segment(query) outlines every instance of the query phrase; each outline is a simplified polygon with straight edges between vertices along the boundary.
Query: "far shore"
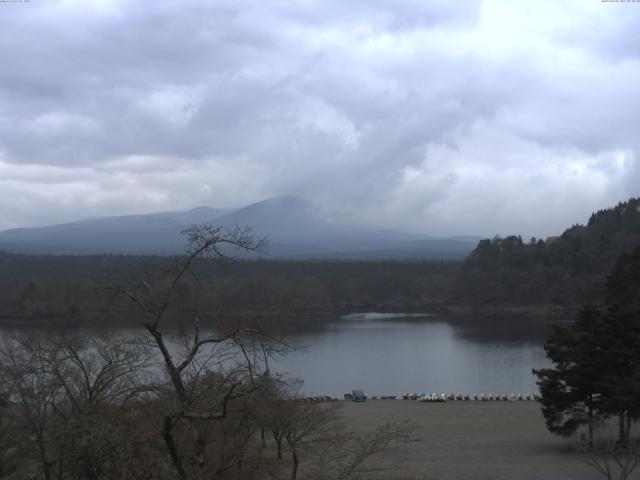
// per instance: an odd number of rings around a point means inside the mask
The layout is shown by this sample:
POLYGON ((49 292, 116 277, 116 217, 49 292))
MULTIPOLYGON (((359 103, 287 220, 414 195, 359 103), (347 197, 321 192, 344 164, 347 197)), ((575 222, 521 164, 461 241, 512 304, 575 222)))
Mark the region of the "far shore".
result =
POLYGON ((501 402, 457 401, 442 403, 423 403, 407 400, 369 400, 364 403, 341 402, 341 416, 348 429, 358 432, 366 432, 383 423, 410 420, 415 427, 408 441, 402 443, 398 449, 381 455, 380 460, 395 467, 385 478, 433 480, 594 480, 603 478, 584 463, 578 450, 580 443, 578 438, 563 439, 549 433, 545 426, 539 404, 533 401, 501 402))
MULTIPOLYGON (((574 305, 561 306, 555 305, 467 305, 438 303, 422 305, 377 305, 355 306, 348 308, 291 312, 286 311, 272 312, 265 310, 279 320, 287 329, 304 330, 321 328, 341 317, 362 313, 402 313, 410 316, 431 317, 443 317, 453 322, 467 323, 471 321, 476 325, 485 325, 485 320, 489 319, 493 322, 503 319, 511 321, 515 319, 545 323, 561 323, 573 320, 579 307, 574 305)), ((12 310, 0 311, 0 328, 14 328, 53 327, 70 324, 67 312, 52 312, 36 314, 12 310)), ((113 317, 109 319, 109 327, 119 328, 136 326, 140 323, 136 320, 113 317)), ((90 328, 94 326, 95 319, 81 321, 76 318, 74 322, 79 326, 90 328)), ((219 311, 207 313, 212 317, 226 313, 225 308, 219 311)))

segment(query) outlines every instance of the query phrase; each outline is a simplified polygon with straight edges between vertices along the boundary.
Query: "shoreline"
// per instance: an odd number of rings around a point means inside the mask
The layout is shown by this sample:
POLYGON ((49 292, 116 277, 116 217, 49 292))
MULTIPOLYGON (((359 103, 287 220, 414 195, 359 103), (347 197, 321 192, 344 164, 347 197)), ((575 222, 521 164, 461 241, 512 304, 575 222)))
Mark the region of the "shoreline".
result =
MULTIPOLYGON (((479 306, 439 303, 434 304, 395 306, 383 305, 356 306, 348 308, 295 312, 272 312, 265 310, 267 314, 271 313, 281 321, 282 325, 296 329, 316 329, 333 322, 337 318, 350 315, 375 313, 382 314, 402 314, 419 317, 444 317, 453 322, 467 323, 471 321, 481 327, 487 319, 492 321, 517 318, 521 320, 549 323, 568 321, 574 319, 579 307, 575 305, 560 306, 556 305, 525 305, 479 306)), ((70 323, 65 312, 46 312, 38 315, 16 311, 7 310, 0 312, 0 328, 44 327, 70 323)), ((114 327, 131 327, 138 323, 129 319, 115 318, 108 323, 114 327)), ((96 319, 79 321, 75 319, 73 323, 90 328, 96 319)), ((212 317, 226 313, 225 309, 215 312, 207 312, 212 317)))

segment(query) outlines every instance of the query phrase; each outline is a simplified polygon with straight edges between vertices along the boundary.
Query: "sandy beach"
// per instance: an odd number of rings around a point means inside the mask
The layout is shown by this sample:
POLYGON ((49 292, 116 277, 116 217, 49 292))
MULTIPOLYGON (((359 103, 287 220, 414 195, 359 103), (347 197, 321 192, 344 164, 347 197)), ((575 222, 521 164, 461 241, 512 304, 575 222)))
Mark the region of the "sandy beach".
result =
POLYGON ((415 401, 391 400, 370 400, 365 403, 342 402, 341 416, 349 428, 358 432, 365 432, 384 422, 398 422, 409 418, 416 427, 411 434, 411 440, 405 443, 396 451, 380 456, 383 462, 399 466, 396 473, 390 474, 389 478, 411 478, 429 480, 557 480, 588 480, 602 478, 582 461, 576 450, 580 442, 577 438, 563 439, 549 433, 546 429, 538 404, 533 401, 509 402, 482 402, 478 401, 437 403, 419 403, 415 401))

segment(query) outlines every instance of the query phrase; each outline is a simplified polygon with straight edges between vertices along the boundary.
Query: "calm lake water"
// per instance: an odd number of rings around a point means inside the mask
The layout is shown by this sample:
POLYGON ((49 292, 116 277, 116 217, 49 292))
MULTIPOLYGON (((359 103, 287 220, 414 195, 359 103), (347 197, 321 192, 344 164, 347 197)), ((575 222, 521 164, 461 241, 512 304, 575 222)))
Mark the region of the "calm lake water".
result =
POLYGON ((326 331, 296 335, 292 340, 307 347, 304 352, 294 352, 277 360, 273 365, 275 369, 304 379, 304 394, 339 396, 356 388, 363 389, 369 395, 400 394, 404 392, 442 392, 478 394, 485 393, 532 393, 537 391, 531 370, 549 365, 542 347, 547 326, 520 320, 492 322, 489 328, 486 321, 462 325, 450 322, 442 317, 413 315, 368 313, 344 316, 331 323, 326 331))
MULTIPOLYGON (((272 361, 271 368, 305 380, 302 394, 339 396, 354 389, 362 389, 369 395, 399 395, 405 392, 489 394, 534 393, 537 389, 531 369, 549 366, 542 345, 549 326, 521 318, 497 318, 469 319, 465 322, 421 314, 356 313, 333 319, 324 328, 288 336, 290 342, 307 347, 302 351, 295 351, 272 361)), ((144 333, 139 329, 123 329, 118 332, 128 334, 144 333)))

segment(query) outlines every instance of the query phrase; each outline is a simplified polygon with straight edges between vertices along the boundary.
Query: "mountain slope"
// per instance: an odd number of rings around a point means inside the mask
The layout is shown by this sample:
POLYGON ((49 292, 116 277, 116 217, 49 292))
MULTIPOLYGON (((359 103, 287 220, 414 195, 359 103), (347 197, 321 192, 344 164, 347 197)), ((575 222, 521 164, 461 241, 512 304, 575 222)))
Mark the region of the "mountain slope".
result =
POLYGON ((0 232, 0 249, 16 253, 43 254, 88 254, 111 253, 138 254, 171 254, 179 252, 184 249, 184 237, 179 233, 189 224, 211 221, 227 211, 204 207, 199 207, 188 211, 163 212, 144 215, 134 215, 98 218, 44 227, 10 229, 0 232))
POLYGON ((153 213, 144 216, 155 218, 164 218, 173 220, 182 225, 187 225, 213 222, 220 217, 233 211, 233 209, 221 209, 203 206, 184 211, 173 211, 153 213))
POLYGON ((8 230, 0 233, 0 250, 17 253, 88 254, 111 253, 136 254, 176 254, 184 251, 186 239, 179 233, 187 225, 197 223, 211 223, 228 228, 249 226, 256 237, 267 237, 269 241, 266 256, 272 258, 408 259, 415 258, 461 259, 473 249, 474 243, 466 240, 437 238, 364 226, 335 223, 327 220, 311 202, 295 197, 288 196, 268 199, 231 212, 203 207, 183 212, 164 212, 151 214, 101 218, 45 227, 8 230))
POLYGON ((427 236, 365 226, 342 224, 329 221, 308 201, 295 197, 288 196, 274 198, 253 204, 217 219, 216 223, 228 227, 247 225, 251 227, 254 234, 259 237, 269 237, 268 255, 272 257, 339 258, 411 258, 415 257, 444 258, 462 258, 472 250, 474 243, 464 240, 438 239, 427 236))

